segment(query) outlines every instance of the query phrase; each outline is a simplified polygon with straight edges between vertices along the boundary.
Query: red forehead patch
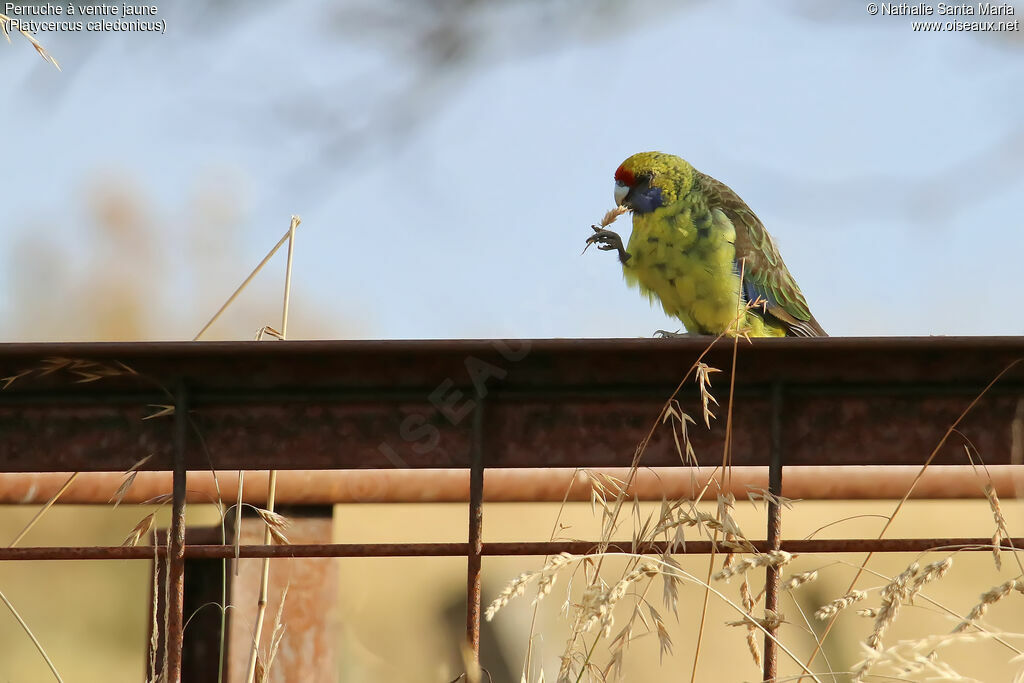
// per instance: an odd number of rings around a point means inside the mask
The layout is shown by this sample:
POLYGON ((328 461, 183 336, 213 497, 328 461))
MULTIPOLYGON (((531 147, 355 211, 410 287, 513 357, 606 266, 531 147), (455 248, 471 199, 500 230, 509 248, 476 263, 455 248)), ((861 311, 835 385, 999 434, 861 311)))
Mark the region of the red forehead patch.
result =
POLYGON ((634 174, 622 165, 620 165, 615 172, 614 178, 616 182, 627 186, 631 186, 635 183, 635 178, 634 174))

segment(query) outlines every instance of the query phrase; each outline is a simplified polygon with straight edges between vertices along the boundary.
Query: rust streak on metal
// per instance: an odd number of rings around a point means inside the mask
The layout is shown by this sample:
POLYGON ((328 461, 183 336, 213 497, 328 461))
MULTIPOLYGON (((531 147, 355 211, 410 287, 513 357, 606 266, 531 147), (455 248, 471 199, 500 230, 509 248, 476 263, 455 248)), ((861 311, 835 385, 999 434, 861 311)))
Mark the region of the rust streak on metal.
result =
MULTIPOLYGON (((242 545, 239 550, 240 558, 289 557, 466 557, 469 551, 469 543, 448 543, 313 544, 279 545, 242 545)), ((851 539, 797 539, 781 541, 780 548, 791 553, 924 552, 933 550, 992 551, 991 537, 951 537, 947 538, 851 539)), ((26 547, 0 548, 0 561, 83 560, 151 560, 155 554, 166 557, 166 547, 154 549, 150 546, 83 546, 79 547, 26 547)), ((503 542, 483 543, 482 556, 542 556, 566 552, 579 556, 594 552, 600 543, 596 541, 503 542)), ((234 557, 235 547, 230 545, 187 545, 184 557, 219 559, 234 557)), ((677 547, 673 554, 701 555, 711 553, 711 541, 687 541, 685 548, 677 547)), ((1009 553, 1024 546, 1024 536, 1005 540, 1001 547, 1009 553)), ((611 544, 609 552, 630 552, 631 540, 625 539, 611 544)), ((656 543, 637 550, 645 553, 660 554, 666 550, 665 543, 656 543)), ((770 544, 765 540, 751 541, 752 548, 758 552, 769 552, 770 544)), ((717 552, 730 550, 720 547, 717 552)))
POLYGON ((165 645, 166 680, 170 683, 181 683, 184 621, 185 514, 187 482, 186 453, 189 408, 187 391, 184 382, 179 382, 176 391, 174 418, 174 463, 171 523, 168 542, 167 617, 167 629, 165 645))

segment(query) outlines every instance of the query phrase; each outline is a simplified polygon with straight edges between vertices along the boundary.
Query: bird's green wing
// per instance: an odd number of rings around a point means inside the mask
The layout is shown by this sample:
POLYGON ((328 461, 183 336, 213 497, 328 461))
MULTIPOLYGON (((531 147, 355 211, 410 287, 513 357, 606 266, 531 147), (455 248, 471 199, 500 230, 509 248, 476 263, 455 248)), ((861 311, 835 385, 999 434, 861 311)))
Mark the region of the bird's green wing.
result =
POLYGON ((785 325, 788 336, 826 336, 825 332, 811 314, 805 298, 785 265, 773 240, 760 220, 740 197, 728 186, 705 174, 696 172, 695 186, 706 198, 710 211, 720 210, 732 223, 736 231, 735 243, 737 270, 742 268, 744 297, 750 302, 759 297, 766 302, 764 313, 770 315, 785 325))

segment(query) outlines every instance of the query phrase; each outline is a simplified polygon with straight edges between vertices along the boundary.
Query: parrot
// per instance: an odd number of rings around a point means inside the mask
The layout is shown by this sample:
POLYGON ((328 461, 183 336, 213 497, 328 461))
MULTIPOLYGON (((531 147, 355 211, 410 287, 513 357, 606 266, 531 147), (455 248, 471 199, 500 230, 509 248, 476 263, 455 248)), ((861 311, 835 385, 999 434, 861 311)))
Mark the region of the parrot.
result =
POLYGON ((801 337, 828 336, 809 310, 807 302, 782 259, 771 235, 746 203, 729 186, 701 172, 679 156, 658 152, 642 152, 629 157, 614 171, 616 206, 632 212, 632 232, 625 248, 621 236, 603 226, 592 226, 594 232, 586 241, 605 251, 617 251, 626 281, 654 302, 657 298, 668 316, 678 318, 689 334, 712 335, 724 334, 763 337, 801 337))

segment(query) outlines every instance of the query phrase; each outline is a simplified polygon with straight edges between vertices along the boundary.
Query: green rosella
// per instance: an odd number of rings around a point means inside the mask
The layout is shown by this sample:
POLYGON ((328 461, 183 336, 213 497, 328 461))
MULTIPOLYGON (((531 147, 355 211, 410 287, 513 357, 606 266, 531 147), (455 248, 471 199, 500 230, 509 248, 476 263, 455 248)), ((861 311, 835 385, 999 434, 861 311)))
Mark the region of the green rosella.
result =
POLYGON ((627 282, 637 287, 653 301, 657 297, 667 315, 677 317, 691 334, 741 333, 751 336, 822 336, 827 335, 811 313, 806 301, 762 223, 738 195, 726 185, 698 171, 682 158, 659 152, 643 152, 627 158, 615 171, 615 200, 618 205, 633 212, 632 232, 626 248, 617 233, 595 226, 595 233, 586 242, 596 243, 601 250, 617 250, 627 282))

